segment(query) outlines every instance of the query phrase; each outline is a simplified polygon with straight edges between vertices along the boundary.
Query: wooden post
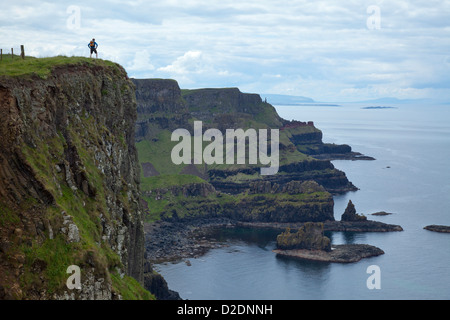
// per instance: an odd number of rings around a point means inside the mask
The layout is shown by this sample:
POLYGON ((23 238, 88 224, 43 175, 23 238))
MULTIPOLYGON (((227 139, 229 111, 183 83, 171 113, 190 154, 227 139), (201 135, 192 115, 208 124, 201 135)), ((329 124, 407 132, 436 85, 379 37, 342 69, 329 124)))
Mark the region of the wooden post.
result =
POLYGON ((25 59, 24 45, 21 45, 21 55, 22 59, 25 59))
POLYGON ((12 60, 14 56, 13 52, 13 48, 11 48, 11 52, 12 60))
POLYGON ((2 51, 4 50, 0 49, 0 62, 2 60, 3 52, 2 51))

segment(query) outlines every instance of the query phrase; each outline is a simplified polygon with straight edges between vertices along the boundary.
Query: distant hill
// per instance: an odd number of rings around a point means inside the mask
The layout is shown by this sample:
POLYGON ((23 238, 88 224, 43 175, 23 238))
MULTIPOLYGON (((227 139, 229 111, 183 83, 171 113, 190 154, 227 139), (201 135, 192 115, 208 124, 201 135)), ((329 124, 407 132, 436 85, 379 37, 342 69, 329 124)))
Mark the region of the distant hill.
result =
POLYGON ((316 102, 312 99, 307 97, 299 96, 282 95, 278 94, 261 94, 262 99, 267 99, 267 102, 273 105, 292 105, 308 103, 312 103, 316 102))

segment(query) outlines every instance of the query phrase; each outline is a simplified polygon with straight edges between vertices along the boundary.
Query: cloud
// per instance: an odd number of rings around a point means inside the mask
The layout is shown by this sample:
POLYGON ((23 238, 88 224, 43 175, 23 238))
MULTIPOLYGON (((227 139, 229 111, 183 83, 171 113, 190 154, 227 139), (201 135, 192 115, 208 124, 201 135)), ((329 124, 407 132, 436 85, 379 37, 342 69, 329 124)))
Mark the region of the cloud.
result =
POLYGON ((192 86, 193 84, 197 84, 197 86, 226 86, 235 85, 233 80, 241 76, 240 72, 234 72, 221 68, 221 62, 220 58, 216 59, 209 55, 205 54, 201 51, 197 50, 191 50, 178 57, 168 65, 158 68, 157 71, 159 76, 164 76, 174 78, 183 86, 192 86))
POLYGON ((151 62, 150 56, 149 52, 146 49, 142 50, 136 51, 133 61, 128 65, 127 70, 134 72, 147 73, 148 75, 149 71, 151 71, 155 69, 155 68, 151 62))
POLYGON ((243 2, 232 0, 213 1, 199 0, 153 0, 69 1, 50 2, 46 1, 17 0, 0 11, 0 47, 8 50, 24 44, 28 55, 45 56, 61 54, 88 56, 87 43, 94 36, 99 44, 99 56, 120 63, 135 77, 169 77, 178 80, 181 86, 197 87, 216 86, 237 86, 247 91, 271 93, 298 94, 320 100, 330 99, 334 100, 345 99, 363 100, 377 94, 396 94, 400 97, 406 94, 438 96, 450 100, 450 93, 445 91, 450 81, 450 66, 448 53, 450 49, 450 2, 441 0, 415 1, 400 0, 396 1, 349 0, 344 2, 325 0, 310 1, 302 0, 280 2, 269 0, 250 0, 243 2), (366 11, 371 4, 380 7, 380 29, 368 30, 367 19, 372 15, 366 11), (68 28, 68 8, 74 5, 80 8, 80 23, 78 28, 68 28))
POLYGON ((190 73, 199 73, 203 72, 204 68, 202 53, 201 51, 187 51, 183 56, 179 57, 171 64, 167 66, 158 68, 158 71, 166 72, 172 74, 178 74, 182 75, 190 73))

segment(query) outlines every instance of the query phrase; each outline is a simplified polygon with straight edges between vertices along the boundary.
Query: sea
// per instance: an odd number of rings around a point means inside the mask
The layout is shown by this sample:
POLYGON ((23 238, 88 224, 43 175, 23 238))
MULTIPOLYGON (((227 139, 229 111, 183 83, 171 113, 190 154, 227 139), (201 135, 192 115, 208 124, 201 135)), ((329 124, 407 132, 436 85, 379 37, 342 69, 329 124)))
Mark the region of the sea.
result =
POLYGON ((190 265, 184 261, 158 264, 153 267, 166 279, 170 289, 178 292, 182 299, 198 300, 450 300, 450 234, 433 232, 423 229, 428 225, 450 225, 450 105, 403 104, 383 106, 360 103, 349 103, 334 105, 311 105, 275 106, 280 117, 289 120, 312 121, 322 131, 324 143, 349 144, 354 151, 373 157, 377 160, 341 160, 333 161, 334 167, 345 172, 348 178, 359 190, 334 197, 334 217, 339 221, 350 199, 358 212, 365 214, 368 219, 401 226, 404 231, 383 233, 327 232, 333 244, 345 244, 362 243, 379 247, 384 251, 382 255, 347 264, 316 262, 277 257, 273 252, 277 231, 246 228, 217 230, 213 236, 224 245, 198 258, 190 259, 190 265), (374 216, 370 213, 384 211, 392 214, 384 216, 374 216))

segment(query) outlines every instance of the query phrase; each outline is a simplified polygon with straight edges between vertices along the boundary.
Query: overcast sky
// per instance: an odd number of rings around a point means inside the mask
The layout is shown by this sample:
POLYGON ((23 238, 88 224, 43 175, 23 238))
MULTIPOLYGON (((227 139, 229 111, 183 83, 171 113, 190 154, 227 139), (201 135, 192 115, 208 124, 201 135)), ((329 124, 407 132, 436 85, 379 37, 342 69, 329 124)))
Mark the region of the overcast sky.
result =
POLYGON ((130 77, 143 78, 173 78, 184 88, 217 87, 238 87, 245 92, 285 94, 307 96, 319 101, 352 101, 388 97, 403 99, 434 98, 450 101, 450 1, 358 0, 289 1, 267 0, 219 0, 85 1, 60 1, 56 2, 15 0, 0 8, 0 47, 9 52, 11 47, 19 50, 21 43, 25 45, 27 55, 42 57, 58 55, 89 56, 88 42, 94 36, 99 45, 99 57, 117 62, 125 67, 130 77))

